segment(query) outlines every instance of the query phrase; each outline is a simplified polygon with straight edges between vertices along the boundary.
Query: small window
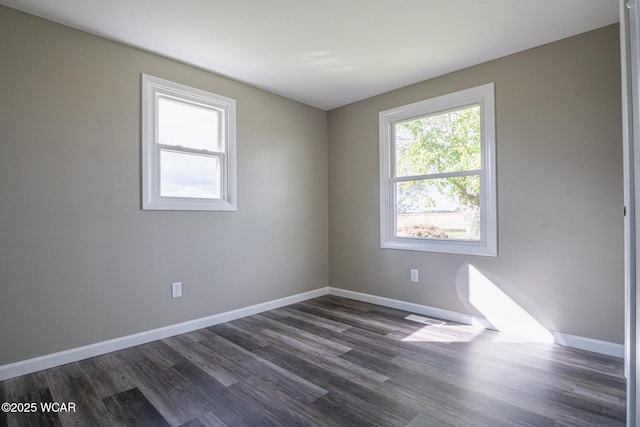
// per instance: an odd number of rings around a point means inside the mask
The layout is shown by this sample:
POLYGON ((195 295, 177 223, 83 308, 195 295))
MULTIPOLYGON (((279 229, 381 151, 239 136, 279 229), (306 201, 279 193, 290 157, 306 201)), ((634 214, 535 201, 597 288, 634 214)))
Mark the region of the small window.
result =
POLYGON ((142 148, 143 210, 191 210, 236 211, 235 116, 235 100, 191 87, 143 74, 142 79, 142 148))
POLYGON ((497 256, 496 196, 495 185, 495 136, 494 85, 492 83, 381 112, 379 116, 380 124, 380 180, 381 248, 387 248, 491 256, 497 256))

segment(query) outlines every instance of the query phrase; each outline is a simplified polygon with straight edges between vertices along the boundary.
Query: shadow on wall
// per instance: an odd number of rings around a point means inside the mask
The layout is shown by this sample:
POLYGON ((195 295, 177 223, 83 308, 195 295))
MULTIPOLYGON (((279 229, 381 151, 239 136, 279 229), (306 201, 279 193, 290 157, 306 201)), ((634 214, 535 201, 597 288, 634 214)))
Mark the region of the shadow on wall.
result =
POLYGON ((486 320, 491 328, 505 334, 505 338, 509 337, 517 341, 548 343, 554 342, 554 338, 551 332, 542 325, 530 312, 534 312, 540 319, 540 315, 528 298, 508 283, 485 272, 468 263, 459 269, 457 276, 456 285, 458 294, 461 300, 470 312, 478 311, 486 320), (525 311, 524 305, 530 309, 525 311), (519 303, 514 298, 518 299, 519 303))

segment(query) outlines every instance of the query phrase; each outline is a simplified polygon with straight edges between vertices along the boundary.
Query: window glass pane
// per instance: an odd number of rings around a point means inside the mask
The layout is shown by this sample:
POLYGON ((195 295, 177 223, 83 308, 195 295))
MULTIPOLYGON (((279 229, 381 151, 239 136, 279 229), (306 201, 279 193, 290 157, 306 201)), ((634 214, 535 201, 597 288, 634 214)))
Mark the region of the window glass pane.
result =
POLYGON ((411 176, 470 170, 477 170, 481 168, 481 153, 480 106, 473 106, 467 108, 443 113, 395 124, 395 176, 411 176))
POLYGON ((161 152, 161 159, 160 195, 164 197, 176 197, 209 198, 219 199, 221 197, 220 192, 220 166, 218 157, 211 157, 191 154, 179 153, 163 150, 161 152))
POLYGON ((220 113, 216 110, 179 101, 161 96, 158 100, 158 142, 162 144, 173 145, 197 149, 205 149, 211 151, 222 151, 219 144, 218 125, 220 113))
POLYGON ((397 229, 396 233, 397 237, 418 238, 451 239, 480 240, 480 213, 479 200, 480 178, 477 174, 471 176, 457 177, 399 182, 395 183, 397 229))

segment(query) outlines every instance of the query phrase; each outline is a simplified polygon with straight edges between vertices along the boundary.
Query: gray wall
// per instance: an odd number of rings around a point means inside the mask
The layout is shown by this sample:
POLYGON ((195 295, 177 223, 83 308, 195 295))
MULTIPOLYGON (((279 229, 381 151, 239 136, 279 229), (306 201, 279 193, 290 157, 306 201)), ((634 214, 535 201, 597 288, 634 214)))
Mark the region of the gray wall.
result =
POLYGON ((473 314, 481 314, 467 300, 467 266, 471 263, 551 330, 615 342, 623 342, 622 199, 618 26, 612 26, 438 78, 331 111, 327 113, 202 70, 8 9, 0 6, 0 325, 0 365, 193 319, 326 286, 332 286, 473 314), (498 167, 499 258, 486 258, 379 249, 378 188, 378 111, 491 81, 496 82, 498 167), (238 100, 238 212, 143 212, 140 208, 140 74, 144 72, 232 97, 238 100), (171 281, 183 281, 183 298, 169 299, 171 281), (420 268, 420 285, 409 284, 409 268, 420 268))
POLYGON ((329 177, 330 282, 332 286, 475 315, 486 315, 475 308, 468 300, 468 264, 473 265, 514 301, 550 330, 619 343, 623 343, 623 272, 622 163, 618 26, 614 25, 457 72, 343 107, 329 112, 329 177), (496 86, 498 207, 498 233, 499 257, 491 258, 379 249, 378 111, 493 81, 496 86), (416 285, 409 282, 409 268, 420 269, 420 283, 416 285))
POLYGON ((327 113, 208 72, 5 8, 0 6, 0 324, 0 365, 168 325, 322 287, 328 285, 327 140, 327 113), (144 72, 237 99, 238 211, 234 213, 214 212, 162 212, 141 211, 140 142, 140 75, 144 72), (183 298, 170 300, 170 282, 183 282, 183 298))

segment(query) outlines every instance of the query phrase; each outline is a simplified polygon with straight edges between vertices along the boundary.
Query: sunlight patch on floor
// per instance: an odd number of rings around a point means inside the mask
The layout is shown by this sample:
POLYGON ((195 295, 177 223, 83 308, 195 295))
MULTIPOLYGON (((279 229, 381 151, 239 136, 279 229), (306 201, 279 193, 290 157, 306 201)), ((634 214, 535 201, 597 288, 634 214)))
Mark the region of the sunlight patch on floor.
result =
POLYGON ((402 338, 402 341, 409 342, 438 342, 442 343, 459 342, 469 342, 474 340, 478 335, 482 333, 483 329, 475 326, 465 325, 448 325, 440 326, 426 325, 406 337, 402 338))

